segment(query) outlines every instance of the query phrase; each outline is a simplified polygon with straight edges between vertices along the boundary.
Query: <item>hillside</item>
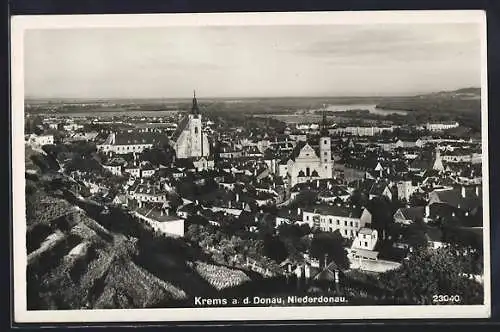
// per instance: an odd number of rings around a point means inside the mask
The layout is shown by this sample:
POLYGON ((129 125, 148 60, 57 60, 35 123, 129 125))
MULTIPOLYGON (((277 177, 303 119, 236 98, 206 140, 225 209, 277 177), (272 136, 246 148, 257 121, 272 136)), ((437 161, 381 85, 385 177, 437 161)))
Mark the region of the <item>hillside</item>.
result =
POLYGON ((30 211, 27 215, 27 231, 26 238, 28 259, 27 274, 28 310, 126 308, 167 307, 192 306, 194 296, 209 296, 221 291, 255 280, 256 276, 244 271, 215 263, 199 249, 182 239, 171 238, 158 234, 125 212, 118 209, 112 209, 108 212, 101 207, 79 200, 63 187, 55 189, 50 180, 30 179, 26 199, 30 211))

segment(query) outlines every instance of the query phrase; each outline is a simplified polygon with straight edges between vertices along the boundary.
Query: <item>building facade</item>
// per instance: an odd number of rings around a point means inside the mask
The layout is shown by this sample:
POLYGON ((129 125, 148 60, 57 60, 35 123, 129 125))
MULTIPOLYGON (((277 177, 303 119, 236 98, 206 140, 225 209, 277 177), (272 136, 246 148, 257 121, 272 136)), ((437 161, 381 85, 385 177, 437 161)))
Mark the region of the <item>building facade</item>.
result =
POLYGON ((176 153, 176 157, 179 159, 194 158, 206 156, 210 155, 210 147, 207 136, 203 132, 202 119, 197 102, 196 95, 194 95, 193 99, 191 112, 181 120, 176 130, 171 137, 172 145, 176 153))
POLYGON ((326 116, 324 113, 321 134, 319 141, 319 147, 315 148, 307 142, 299 142, 287 159, 286 167, 280 167, 280 173, 286 171, 289 189, 297 184, 319 179, 327 179, 333 177, 333 166, 334 162, 332 158, 331 147, 331 140, 326 129, 326 116))

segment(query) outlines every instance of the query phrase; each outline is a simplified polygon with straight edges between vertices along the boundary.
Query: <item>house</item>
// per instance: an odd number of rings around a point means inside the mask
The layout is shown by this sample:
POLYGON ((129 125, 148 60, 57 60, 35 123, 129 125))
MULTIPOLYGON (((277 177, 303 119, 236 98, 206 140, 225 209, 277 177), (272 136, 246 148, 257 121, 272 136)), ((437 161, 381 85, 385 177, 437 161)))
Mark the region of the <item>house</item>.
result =
POLYGON ((135 210, 134 213, 138 218, 145 221, 155 230, 167 235, 179 237, 184 237, 184 219, 178 217, 174 215, 170 215, 169 209, 164 206, 161 206, 157 204, 146 205, 135 210))
POLYGON ((160 184, 153 185, 144 181, 142 178, 141 181, 136 181, 129 189, 129 197, 138 201, 140 207, 143 203, 150 202, 168 202, 168 193, 162 188, 160 184))
POLYGON ((148 132, 131 132, 126 131, 122 132, 113 132, 109 134, 103 144, 97 145, 97 149, 105 153, 125 154, 134 153, 142 153, 146 149, 152 148, 153 146, 166 140, 166 137, 160 133, 148 132))
POLYGON ((378 240, 378 233, 375 229, 371 229, 365 227, 360 229, 353 242, 351 248, 352 249, 374 250, 378 240))
POLYGON ((387 182, 383 181, 375 181, 372 185, 368 193, 369 197, 370 200, 376 197, 385 197, 392 201, 393 197, 393 193, 387 182))
POLYGON ((54 144, 54 136, 52 135, 42 135, 30 134, 27 139, 27 143, 34 146, 38 146, 40 147, 44 145, 49 145, 54 144))
POLYGON ((429 201, 428 205, 430 206, 429 213, 431 218, 463 216, 461 217, 481 216, 482 206, 482 191, 480 186, 472 186, 468 187, 462 186, 458 188, 439 190, 435 190, 429 193, 429 201))
POLYGON ((118 176, 122 175, 122 165, 120 164, 111 162, 107 164, 105 163, 102 164, 103 168, 109 171, 114 175, 118 176))
POLYGON ((378 251, 374 250, 377 244, 378 238, 378 233, 375 229, 365 228, 361 228, 358 233, 354 239, 349 252, 350 258, 358 261, 363 260, 370 260, 374 261, 378 259, 378 251))
POLYGON ((214 168, 214 159, 210 157, 208 157, 202 156, 204 157, 199 157, 194 159, 193 161, 193 165, 197 172, 200 172, 204 170, 213 170, 214 168))
POLYGON ((286 207, 283 207, 278 209, 275 220, 275 226, 277 229, 280 225, 285 224, 293 224, 295 223, 302 224, 306 222, 303 222, 302 214, 302 210, 300 208, 294 209, 290 209, 286 207))
POLYGON ((320 229, 326 232, 332 232, 339 230, 341 235, 346 238, 354 238, 360 229, 369 226, 372 220, 372 214, 365 208, 357 206, 345 204, 331 204, 318 204, 305 208, 302 215, 302 223, 306 223, 312 228, 320 229))
POLYGON ((422 206, 417 207, 413 207, 399 208, 394 214, 393 219, 395 223, 407 225, 411 224, 418 221, 423 221, 425 217, 426 213, 426 208, 422 206))

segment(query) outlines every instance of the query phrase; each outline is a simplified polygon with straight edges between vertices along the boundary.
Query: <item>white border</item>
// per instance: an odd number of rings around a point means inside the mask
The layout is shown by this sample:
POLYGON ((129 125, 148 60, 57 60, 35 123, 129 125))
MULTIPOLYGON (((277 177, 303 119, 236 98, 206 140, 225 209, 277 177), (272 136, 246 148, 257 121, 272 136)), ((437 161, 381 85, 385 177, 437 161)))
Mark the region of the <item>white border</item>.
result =
POLYGON ((260 13, 241 13, 125 15, 74 15, 52 16, 14 16, 11 20, 11 44, 12 110, 13 216, 14 320, 18 323, 119 322, 170 321, 228 321, 251 320, 311 320, 332 319, 337 320, 360 319, 472 318, 490 318, 491 293, 490 278, 490 244, 488 150, 486 19, 484 11, 463 11, 412 11, 368 12, 260 13), (260 25, 303 25, 346 24, 362 25, 367 23, 394 24, 419 23, 423 24, 440 23, 479 23, 483 28, 481 33, 482 89, 483 206, 484 238, 484 305, 464 306, 344 306, 312 307, 210 308, 154 309, 28 311, 26 296, 26 225, 25 221, 24 132, 24 72, 23 57, 24 45, 23 36, 25 30, 30 29, 154 27, 177 26, 237 26, 260 25))

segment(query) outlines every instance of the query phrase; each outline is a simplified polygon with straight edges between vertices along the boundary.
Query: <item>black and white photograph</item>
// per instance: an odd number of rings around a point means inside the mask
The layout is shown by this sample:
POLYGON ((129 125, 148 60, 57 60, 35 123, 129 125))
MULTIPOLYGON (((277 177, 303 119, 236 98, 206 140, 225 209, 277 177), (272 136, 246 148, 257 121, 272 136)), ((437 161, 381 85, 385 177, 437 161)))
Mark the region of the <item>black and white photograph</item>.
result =
POLYGON ((12 18, 12 99, 14 318, 20 322, 181 321, 434 318, 487 318, 490 314, 490 287, 486 51, 486 18, 482 11, 449 11, 195 14, 37 16, 12 18))

